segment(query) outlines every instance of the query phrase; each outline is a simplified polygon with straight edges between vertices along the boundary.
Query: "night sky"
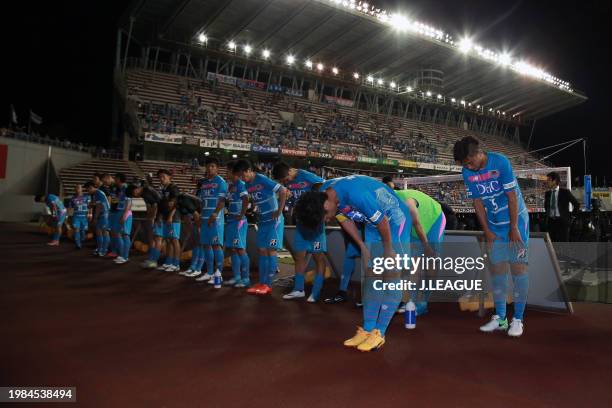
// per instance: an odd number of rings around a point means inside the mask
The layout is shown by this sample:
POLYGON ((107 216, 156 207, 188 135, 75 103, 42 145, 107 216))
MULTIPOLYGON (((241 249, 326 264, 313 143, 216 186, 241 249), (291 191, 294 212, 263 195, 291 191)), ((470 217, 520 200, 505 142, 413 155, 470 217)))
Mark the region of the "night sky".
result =
MULTIPOLYGON (((611 71, 608 27, 611 15, 611 2, 529 1, 507 2, 475 0, 433 1, 429 0, 371 2, 392 11, 402 11, 446 30, 457 38, 462 33, 468 34, 484 46, 494 49, 507 49, 543 67, 553 74, 572 83, 573 87, 586 93, 589 99, 586 103, 537 122, 534 134, 534 147, 542 147, 568 140, 584 137, 588 140, 587 171, 597 176, 600 185, 605 175, 609 185, 612 180, 612 170, 608 137, 612 126, 608 112, 612 90, 608 76, 611 71)), ((44 118, 46 131, 53 136, 66 137, 104 146, 110 142, 112 73, 116 40, 116 22, 128 1, 94 1, 46 2, 12 2, 10 13, 3 13, 5 17, 1 28, 5 45, 2 49, 4 80, 0 101, 0 126, 5 126, 9 116, 9 104, 14 103, 21 123, 26 123, 29 108, 44 118)), ((583 173, 582 149, 576 146, 551 159, 557 165, 570 165, 575 176, 583 173)))

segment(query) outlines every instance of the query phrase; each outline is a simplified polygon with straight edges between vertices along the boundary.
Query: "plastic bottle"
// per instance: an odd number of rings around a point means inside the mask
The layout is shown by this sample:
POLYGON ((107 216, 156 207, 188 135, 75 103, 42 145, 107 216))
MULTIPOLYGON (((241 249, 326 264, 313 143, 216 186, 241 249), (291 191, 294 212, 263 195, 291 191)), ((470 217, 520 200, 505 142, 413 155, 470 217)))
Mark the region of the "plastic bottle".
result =
POLYGON ((218 269, 214 274, 213 278, 214 280, 214 288, 217 289, 221 288, 222 284, 222 276, 220 271, 218 269))
POLYGON ((415 329, 416 327, 416 308, 415 303, 411 300, 406 304, 405 315, 404 313, 405 321, 405 325, 406 329, 415 329))

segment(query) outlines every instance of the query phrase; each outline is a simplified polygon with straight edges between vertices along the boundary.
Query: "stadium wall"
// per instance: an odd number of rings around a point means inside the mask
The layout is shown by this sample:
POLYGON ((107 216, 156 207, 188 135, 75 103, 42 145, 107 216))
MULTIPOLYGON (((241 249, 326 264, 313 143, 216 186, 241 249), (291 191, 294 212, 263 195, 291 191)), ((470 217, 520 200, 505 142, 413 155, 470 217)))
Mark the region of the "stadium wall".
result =
POLYGON ((58 174, 61 169, 72 166, 84 161, 91 159, 91 155, 87 153, 18 140, 10 138, 0 137, 0 146, 6 146, 6 160, 0 164, 4 171, 4 177, 0 179, 0 221, 28 221, 32 219, 33 215, 42 211, 41 204, 33 203, 33 196, 45 192, 47 162, 50 152, 51 160, 48 193, 60 194, 58 174))

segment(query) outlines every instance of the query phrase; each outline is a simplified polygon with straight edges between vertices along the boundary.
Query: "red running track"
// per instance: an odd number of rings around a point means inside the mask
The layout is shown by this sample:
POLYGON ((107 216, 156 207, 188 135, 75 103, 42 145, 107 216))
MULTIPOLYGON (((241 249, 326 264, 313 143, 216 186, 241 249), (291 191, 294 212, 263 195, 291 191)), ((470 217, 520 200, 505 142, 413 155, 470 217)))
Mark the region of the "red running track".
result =
POLYGON ((0 307, 3 319, 0 340, 0 386, 77 386, 78 406, 102 407, 273 407, 452 406, 469 407, 610 406, 612 351, 612 305, 576 304, 574 317, 528 311, 525 336, 513 340, 500 333, 485 335, 477 331, 481 321, 475 314, 460 312, 454 304, 434 304, 413 332, 405 330, 399 317, 392 322, 383 351, 364 353, 342 347, 342 341, 352 335, 361 315, 350 303, 335 306, 282 301, 278 290, 269 298, 252 297, 232 288, 216 290, 175 274, 138 269, 136 259, 122 267, 91 256, 89 250, 76 252, 68 242, 57 248, 45 247, 45 238, 34 227, 16 224, 1 224, 0 307))

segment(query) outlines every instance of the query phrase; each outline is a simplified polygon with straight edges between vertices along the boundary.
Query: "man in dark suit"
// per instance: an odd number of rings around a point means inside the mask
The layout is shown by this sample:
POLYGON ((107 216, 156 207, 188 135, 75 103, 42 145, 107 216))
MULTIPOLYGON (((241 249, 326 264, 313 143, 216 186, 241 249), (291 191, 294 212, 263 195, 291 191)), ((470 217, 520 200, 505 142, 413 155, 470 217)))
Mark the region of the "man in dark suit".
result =
POLYGON ((579 209, 580 205, 577 200, 568 189, 560 188, 560 175, 556 172, 547 173, 547 184, 550 190, 545 193, 545 216, 547 228, 550 237, 553 242, 569 242, 570 222, 570 217, 571 213, 577 213, 579 209), (573 207, 573 211, 570 207, 570 202, 573 207))

